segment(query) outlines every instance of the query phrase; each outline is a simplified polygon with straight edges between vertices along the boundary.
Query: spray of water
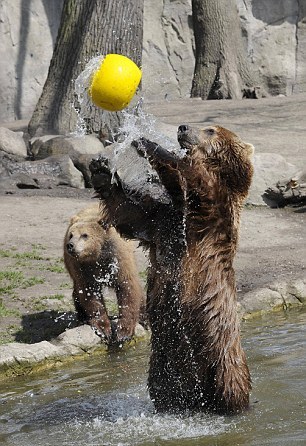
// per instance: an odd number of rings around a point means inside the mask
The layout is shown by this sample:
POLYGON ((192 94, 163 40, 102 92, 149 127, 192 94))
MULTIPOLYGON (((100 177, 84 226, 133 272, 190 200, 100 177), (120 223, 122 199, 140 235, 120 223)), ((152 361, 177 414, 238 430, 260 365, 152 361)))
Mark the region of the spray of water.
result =
POLYGON ((67 424, 67 429, 73 433, 73 438, 84 439, 84 432, 91 432, 92 440, 96 445, 101 444, 111 446, 116 445, 129 446, 141 444, 160 444, 161 441, 175 441, 179 444, 185 444, 183 440, 221 434, 231 429, 231 422, 227 422, 224 418, 197 414, 192 417, 173 415, 160 415, 154 413, 151 403, 145 397, 143 387, 135 387, 123 393, 118 392, 106 395, 97 403, 100 404, 100 414, 94 417, 89 421, 77 419, 73 422, 67 424))
POLYGON ((78 114, 78 119, 76 131, 74 133, 75 136, 84 136, 86 133, 86 117, 90 116, 92 108, 95 107, 101 115, 102 120, 102 110, 99 110, 92 102, 90 96, 89 98, 88 90, 91 83, 93 74, 99 67, 105 57, 100 55, 91 59, 86 65, 85 68, 79 75, 75 81, 74 89, 77 96, 78 102, 78 107, 76 110, 78 114))
MULTIPOLYGON (((129 107, 122 111, 121 125, 117 131, 113 136, 113 140, 120 141, 116 151, 123 151, 130 146, 132 141, 141 137, 145 137, 163 145, 166 149, 173 150, 178 147, 175 142, 158 131, 156 119, 153 115, 144 112, 143 107, 143 98, 136 94, 129 107)), ((88 93, 89 87, 91 83, 94 72, 98 69, 105 57, 100 55, 91 59, 86 65, 84 70, 80 74, 75 81, 75 91, 78 101, 78 124, 75 132, 75 136, 84 136, 86 133, 86 119, 90 116, 93 109, 95 110, 95 114, 100 122, 102 128, 108 112, 94 105, 88 93)))

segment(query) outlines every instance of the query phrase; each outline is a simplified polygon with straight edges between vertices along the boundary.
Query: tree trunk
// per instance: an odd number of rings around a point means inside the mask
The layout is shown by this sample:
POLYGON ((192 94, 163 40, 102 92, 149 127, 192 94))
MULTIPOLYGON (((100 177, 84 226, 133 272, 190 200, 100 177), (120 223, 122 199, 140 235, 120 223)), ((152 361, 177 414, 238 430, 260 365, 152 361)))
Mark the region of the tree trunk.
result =
MULTIPOLYGON (((141 65, 143 21, 143 0, 64 0, 61 21, 56 42, 47 77, 42 94, 37 104, 29 125, 29 135, 48 132, 66 134, 76 130, 77 120, 77 113, 73 106, 76 102, 74 87, 74 81, 83 70, 87 62, 93 57, 110 53, 116 53, 125 55, 133 60, 137 65, 141 65)), ((86 121, 88 132, 100 132, 102 124, 101 115, 105 116, 102 123, 108 128, 101 131, 113 130, 120 123, 121 113, 102 112, 93 106, 90 115, 86 117, 86 121)))
POLYGON ((206 99, 240 99, 244 96, 256 96, 257 92, 258 82, 255 76, 251 71, 247 61, 247 54, 242 37, 241 28, 236 4, 236 0, 192 0, 193 18, 196 54, 196 61, 191 96, 206 99))

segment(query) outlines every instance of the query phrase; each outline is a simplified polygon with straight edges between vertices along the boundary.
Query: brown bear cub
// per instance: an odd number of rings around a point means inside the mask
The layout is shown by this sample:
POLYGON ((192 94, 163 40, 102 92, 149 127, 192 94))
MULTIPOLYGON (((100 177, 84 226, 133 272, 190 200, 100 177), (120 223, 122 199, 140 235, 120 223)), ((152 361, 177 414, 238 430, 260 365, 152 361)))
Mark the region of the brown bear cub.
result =
POLYGON ((132 248, 129 242, 124 240, 113 227, 104 224, 104 209, 98 202, 81 211, 71 219, 64 240, 64 259, 65 265, 73 281, 73 297, 79 320, 90 324, 107 343, 115 342, 122 342, 131 338, 134 334, 136 324, 139 320, 141 308, 144 300, 144 294, 139 280, 132 248), (106 286, 114 288, 117 296, 119 315, 117 327, 111 324, 103 299, 103 288, 106 286))
POLYGON ((141 198, 141 190, 137 191, 139 199, 138 208, 134 202, 128 213, 131 190, 128 194, 128 185, 122 185, 117 174, 116 182, 111 182, 106 160, 102 158, 91 163, 92 179, 95 188, 105 202, 109 217, 120 231, 141 240, 148 245, 150 257, 147 298, 147 311, 152 333, 148 388, 157 411, 209 411, 227 414, 238 413, 248 408, 251 381, 245 355, 241 345, 239 323, 237 312, 235 276, 233 265, 239 234, 240 213, 250 185, 253 172, 252 162, 253 146, 244 142, 232 132, 219 126, 213 126, 199 130, 182 124, 178 129, 178 141, 185 154, 181 157, 144 138, 133 143, 140 155, 146 157, 158 174, 171 199, 169 204, 156 203, 155 199, 141 198), (140 221, 140 215, 151 217, 140 221), (142 234, 146 234, 146 240, 142 240, 142 234))

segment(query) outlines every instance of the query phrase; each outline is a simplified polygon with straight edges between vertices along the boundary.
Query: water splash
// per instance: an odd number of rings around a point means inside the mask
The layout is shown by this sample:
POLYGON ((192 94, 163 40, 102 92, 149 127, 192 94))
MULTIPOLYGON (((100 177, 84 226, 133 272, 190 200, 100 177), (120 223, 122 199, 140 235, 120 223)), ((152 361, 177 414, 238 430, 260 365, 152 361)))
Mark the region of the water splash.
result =
MULTIPOLYGON (((134 446, 146 444, 160 444, 160 441, 169 441, 173 444, 183 445, 187 441, 199 438, 203 441, 207 437, 220 435, 237 429, 233 420, 222 417, 199 414, 192 416, 162 415, 154 413, 154 409, 146 393, 144 384, 130 387, 124 391, 112 391, 99 396, 92 395, 88 397, 62 398, 54 402, 52 400, 52 391, 44 395, 45 405, 38 404, 43 395, 35 392, 27 392, 16 409, 15 419, 11 418, 9 425, 5 424, 3 430, 16 446, 28 446, 34 444, 43 444, 47 446, 54 446, 58 444, 65 446, 83 446, 87 444, 94 446, 134 446)), ((67 376, 63 376, 61 381, 67 380, 67 376)))
POLYGON ((147 138, 159 144, 163 145, 164 148, 171 150, 175 150, 177 147, 177 143, 160 132, 158 128, 157 118, 143 110, 143 99, 141 98, 134 108, 123 110, 123 122, 119 129, 119 133, 124 136, 124 141, 119 143, 122 147, 130 145, 132 141, 141 137, 147 138))
POLYGON ((117 258, 113 258, 113 262, 109 263, 107 272, 106 270, 105 272, 103 266, 99 261, 96 263, 101 273, 100 275, 95 275, 93 276, 96 282, 99 283, 103 284, 106 286, 112 286, 114 279, 118 274, 119 268, 119 262, 117 258))
POLYGON ((188 417, 155 414, 146 391, 146 375, 148 348, 145 344, 119 355, 114 354, 101 357, 92 356, 89 360, 72 362, 68 367, 55 368, 42 373, 3 382, 0 388, 1 401, 0 410, 0 445, 29 446, 35 445, 54 446, 123 446, 174 445, 178 446, 215 445, 301 445, 305 443, 304 412, 306 383, 305 378, 306 354, 305 350, 306 318, 305 307, 265 316, 262 321, 249 320, 244 323, 245 338, 253 371, 254 390, 252 409, 242 416, 227 417, 199 414, 188 417))
POLYGON ((90 420, 78 420, 66 423, 66 429, 70 430, 70 435, 81 440, 85 441, 84 432, 91 432, 91 440, 97 444, 101 444, 111 446, 117 445, 132 446, 145 443, 149 441, 152 444, 159 441, 176 440, 180 443, 183 439, 191 439, 224 433, 232 428, 232 422, 222 417, 212 416, 197 414, 191 417, 186 416, 168 415, 162 415, 154 413, 152 404, 145 396, 143 386, 138 386, 128 390, 132 393, 112 393, 99 402, 101 411, 99 415, 94 417, 90 420))
MULTIPOLYGON (((130 145, 133 140, 141 137, 145 137, 160 144, 167 149, 172 150, 179 150, 178 145, 175 141, 167 137, 159 131, 156 118, 151 114, 144 112, 144 100, 137 92, 129 107, 121 111, 121 123, 119 129, 112 136, 114 141, 119 141, 117 151, 123 151, 130 145)), ((88 91, 94 73, 100 66, 105 56, 100 55, 91 59, 86 65, 84 70, 80 74, 75 81, 75 91, 79 104, 77 109, 78 117, 78 124, 74 136, 84 136, 86 133, 86 121, 91 114, 94 108, 96 119, 101 122, 101 128, 108 119, 107 115, 111 113, 104 110, 94 105, 89 95, 88 91)))
POLYGON ((91 59, 86 65, 85 68, 79 75, 75 81, 75 92, 77 96, 79 106, 76 110, 78 114, 78 118, 77 127, 75 132, 75 136, 84 136, 86 133, 86 117, 91 116, 91 111, 93 107, 97 110, 100 115, 101 121, 103 113, 102 110, 95 106, 89 96, 88 91, 94 73, 99 67, 105 57, 100 55, 91 59))
POLYGON ((83 436, 83 442, 85 439, 83 435, 84 429, 88 432, 91 432, 91 438, 98 444, 102 444, 106 446, 113 446, 117 445, 132 446, 149 442, 149 444, 159 444, 159 441, 175 441, 179 444, 183 441, 198 438, 204 438, 208 436, 217 436, 227 431, 228 427, 221 420, 217 421, 199 415, 192 418, 186 418, 176 417, 169 415, 161 416, 156 414, 149 416, 143 413, 136 416, 131 416, 127 418, 118 418, 115 422, 103 420, 102 416, 95 418, 92 422, 78 423, 70 427, 76 438, 83 436))

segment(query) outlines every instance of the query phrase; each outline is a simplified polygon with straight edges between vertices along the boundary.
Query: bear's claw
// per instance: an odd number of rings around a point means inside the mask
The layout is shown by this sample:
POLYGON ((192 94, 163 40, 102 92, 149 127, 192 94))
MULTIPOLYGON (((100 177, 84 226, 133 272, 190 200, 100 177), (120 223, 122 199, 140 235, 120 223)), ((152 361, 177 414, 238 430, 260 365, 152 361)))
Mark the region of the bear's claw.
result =
POLYGON ((145 157, 149 157, 152 160, 163 163, 170 164, 179 162, 180 160, 175 153, 169 151, 158 144, 147 139, 142 137, 137 140, 133 140, 132 144, 137 150, 139 154, 145 157))
POLYGON ((109 196, 111 184, 112 175, 109 166, 108 160, 101 156, 97 159, 94 159, 90 162, 89 167, 91 174, 92 183, 95 190, 100 194, 101 198, 106 198, 109 196))
POLYGON ((109 163, 108 159, 101 155, 97 158, 92 160, 89 165, 89 168, 92 174, 100 173, 102 172, 106 173, 110 173, 109 163))

